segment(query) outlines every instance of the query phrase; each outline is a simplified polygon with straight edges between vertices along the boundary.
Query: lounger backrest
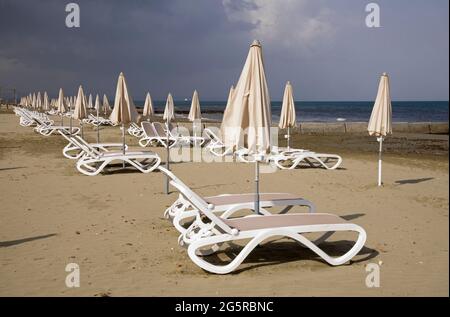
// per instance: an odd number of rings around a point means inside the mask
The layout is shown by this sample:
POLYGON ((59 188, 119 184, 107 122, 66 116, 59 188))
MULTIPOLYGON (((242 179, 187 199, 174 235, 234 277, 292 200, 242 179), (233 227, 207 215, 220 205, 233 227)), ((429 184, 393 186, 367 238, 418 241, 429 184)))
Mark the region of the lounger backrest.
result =
POLYGON ((152 122, 155 131, 158 137, 163 138, 167 137, 166 131, 165 130, 162 124, 158 122, 154 122, 153 124, 152 122))
POLYGON ((87 142, 82 138, 79 136, 73 136, 73 140, 75 144, 76 144, 87 154, 92 157, 97 157, 101 155, 101 152, 100 152, 94 148, 87 142))
POLYGON ((230 227, 212 212, 210 210, 207 202, 193 191, 185 184, 170 171, 160 165, 158 168, 171 179, 170 184, 176 188, 188 201, 204 215, 210 219, 216 225, 226 232, 231 234, 233 229, 230 227))
POLYGON ((156 132, 155 134, 154 128, 150 122, 144 121, 141 124, 142 129, 145 135, 149 138, 157 137, 156 132))
POLYGON ((204 134, 210 139, 218 143, 223 144, 222 140, 211 130, 209 128, 205 128, 204 130, 204 134))

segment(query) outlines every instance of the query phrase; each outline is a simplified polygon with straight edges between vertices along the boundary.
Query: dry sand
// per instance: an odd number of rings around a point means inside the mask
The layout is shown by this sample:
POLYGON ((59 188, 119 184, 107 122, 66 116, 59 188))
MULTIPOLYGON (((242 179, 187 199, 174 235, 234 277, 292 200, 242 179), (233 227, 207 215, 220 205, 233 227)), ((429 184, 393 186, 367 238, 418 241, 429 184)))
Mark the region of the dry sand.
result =
MULTIPOLYGON (((290 192, 299 194, 315 203, 319 212, 336 213, 364 227, 368 235, 366 246, 350 265, 331 267, 297 244, 288 240, 272 241, 257 249, 236 273, 224 276, 206 273, 191 262, 185 250, 177 245, 177 231, 162 216, 164 209, 178 197, 176 192, 167 196, 162 193, 164 179, 161 173, 142 174, 134 172, 107 173, 93 178, 77 173, 73 162, 63 157, 61 151, 65 143, 60 136, 42 137, 29 128, 20 127, 15 115, 2 113, 0 117, 0 296, 125 296, 129 295, 146 296, 273 296, 331 296, 335 295, 390 296, 449 296, 449 266, 448 135, 402 135, 386 140, 387 151, 384 160, 384 188, 376 188, 376 143, 373 138, 353 136, 296 136, 297 146, 342 154, 344 161, 341 169, 334 171, 308 168, 262 175, 262 190, 268 192, 290 192), (381 263, 381 288, 369 288, 365 286, 366 268, 368 263, 381 263), (72 262, 80 264, 81 288, 67 288, 65 266, 72 262)), ((252 192, 254 167, 241 163, 173 163, 174 172, 201 195, 252 192)), ((349 237, 338 238, 325 245, 325 251, 336 255, 349 247, 349 237)), ((120 131, 116 128, 102 129, 103 141, 120 141, 120 131)), ((86 132, 91 141, 95 141, 95 132, 89 127, 86 132)), ((128 137, 128 144, 137 145, 136 139, 128 137)), ((162 155, 162 149, 154 149, 162 155)))

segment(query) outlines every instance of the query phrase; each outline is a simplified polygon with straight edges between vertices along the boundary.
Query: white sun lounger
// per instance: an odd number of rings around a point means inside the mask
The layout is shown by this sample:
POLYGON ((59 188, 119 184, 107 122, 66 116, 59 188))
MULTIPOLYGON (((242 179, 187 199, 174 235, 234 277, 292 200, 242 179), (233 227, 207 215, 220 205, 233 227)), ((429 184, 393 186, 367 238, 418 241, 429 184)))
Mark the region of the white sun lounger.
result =
MULTIPOLYGON (((202 198, 209 204, 214 205, 214 213, 219 214, 223 218, 230 218, 236 211, 246 209, 254 211, 255 193, 249 193, 247 194, 227 194, 202 198)), ((286 213, 295 206, 307 206, 310 213, 316 211, 313 203, 296 195, 285 193, 260 193, 260 208, 259 213, 263 215, 271 215, 272 213, 266 209, 274 207, 282 207, 280 214, 286 213)), ((176 229, 183 235, 188 231, 192 224, 187 228, 183 225, 197 216, 198 211, 181 193, 178 198, 164 213, 164 218, 171 219, 176 229)), ((189 236, 183 236, 184 243, 188 243, 189 236)))
POLYGON ((98 117, 92 114, 89 114, 88 117, 89 118, 83 119, 83 122, 90 124, 91 124, 97 127, 101 125, 109 125, 114 126, 113 122, 109 119, 106 119, 100 116, 98 117))
POLYGON ((74 143, 84 151, 83 156, 77 161, 76 166, 79 172, 89 176, 94 176, 98 174, 108 165, 115 161, 127 163, 143 173, 149 173, 158 167, 161 161, 160 157, 156 153, 150 152, 125 152, 125 154, 121 151, 115 151, 101 152, 93 147, 79 136, 75 136, 73 139, 74 143))
POLYGON ((280 169, 284 170, 289 169, 291 170, 301 166, 301 165, 305 163, 312 167, 322 167, 328 170, 332 170, 336 169, 340 166, 342 162, 342 158, 338 155, 334 154, 318 153, 310 151, 298 150, 292 150, 290 151, 281 152, 277 154, 273 154, 268 157, 268 162, 272 163, 280 169))
POLYGON ((297 241, 311 250, 324 260, 331 265, 341 265, 353 258, 362 248, 366 240, 366 233, 363 228, 355 224, 348 222, 336 215, 319 213, 301 214, 252 216, 233 219, 224 219, 214 214, 214 206, 209 204, 180 181, 174 174, 162 167, 158 167, 161 171, 170 177, 172 186, 178 189, 183 195, 198 211, 198 218, 205 217, 210 221, 197 228, 197 238, 188 246, 188 254, 192 261, 206 271, 218 274, 226 274, 232 272, 241 264, 254 248, 261 244, 264 240, 275 237, 287 237, 297 241), (319 243, 330 237, 333 232, 352 231, 358 233, 357 241, 349 251, 340 257, 331 257, 318 247, 319 243), (202 255, 217 251, 221 245, 240 240, 250 240, 229 264, 222 265, 213 264, 206 261, 202 255), (303 233, 325 233, 314 243, 305 237, 303 233))
POLYGON ((210 141, 206 146, 206 147, 210 152, 213 155, 218 157, 222 157, 233 154, 233 148, 231 147, 227 147, 219 137, 211 130, 205 127, 204 132, 205 136, 210 139, 210 141))
MULTIPOLYGON (((70 134, 70 126, 62 126, 54 125, 54 122, 45 115, 32 113, 31 111, 26 111, 28 112, 23 111, 20 115, 24 120, 23 122, 21 119, 21 125, 32 126, 30 125, 35 125, 34 130, 39 133, 45 136, 49 136, 56 132, 62 131, 67 134, 70 134), (30 124, 28 121, 34 122, 34 124, 30 124)), ((80 133, 80 128, 76 127, 72 127, 72 134, 74 135, 80 133)))
MULTIPOLYGON (((141 147, 152 146, 156 146, 160 145, 167 148, 167 136, 161 135, 157 132, 154 124, 146 121, 142 121, 141 125, 143 133, 143 137, 139 140, 139 144, 141 147)), ((178 140, 177 138, 171 137, 169 134, 169 148, 173 147, 177 144, 178 140)), ((161 133, 165 133, 164 131, 160 131, 161 133)))
POLYGON ((144 133, 141 127, 135 123, 133 122, 132 122, 127 130, 127 131, 129 134, 138 138, 141 138, 144 134, 144 133))
MULTIPOLYGON (((265 161, 274 165, 278 168, 284 170, 288 169, 292 170, 299 167, 303 164, 307 164, 311 167, 322 167, 328 170, 333 170, 338 168, 342 164, 342 159, 339 155, 333 154, 317 153, 312 151, 300 149, 293 149, 287 150, 273 148, 271 153, 265 156, 265 161)), ((253 155, 248 155, 248 149, 241 149, 235 152, 238 161, 248 163, 253 163, 255 159, 253 155)))
MULTIPOLYGON (((79 143, 75 141, 73 137, 62 132, 59 133, 69 142, 64 148, 62 152, 65 157, 69 159, 78 159, 82 157, 85 153, 83 149, 77 144, 79 143)), ((123 143, 89 143, 89 145, 100 152, 121 151, 123 147, 123 143)), ((129 146, 125 145, 125 150, 127 150, 129 146)))

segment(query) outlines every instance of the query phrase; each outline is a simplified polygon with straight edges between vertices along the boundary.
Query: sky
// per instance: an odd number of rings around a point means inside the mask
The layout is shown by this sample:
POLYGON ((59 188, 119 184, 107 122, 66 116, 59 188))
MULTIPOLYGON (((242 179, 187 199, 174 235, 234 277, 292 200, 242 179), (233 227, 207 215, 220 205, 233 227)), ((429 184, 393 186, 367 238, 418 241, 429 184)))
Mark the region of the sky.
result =
POLYGON ((170 91, 176 100, 191 98, 194 88, 198 90, 201 100, 226 100, 229 89, 238 79, 253 39, 258 39, 262 43, 266 73, 272 101, 281 100, 286 81, 292 81, 295 100, 321 101, 375 100, 380 75, 386 71, 390 76, 392 100, 449 100, 449 0, 379 0, 381 28, 366 27, 366 5, 372 1, 356 0, 172 0, 159 1, 81 0, 76 1, 80 8, 80 28, 67 28, 65 22, 67 14, 65 7, 69 1, 53 0, 0 0, 0 87, 15 87, 21 95, 33 91, 47 91, 54 97, 61 86, 67 95, 75 94, 79 85, 83 85, 85 92, 114 95, 119 72, 124 72, 131 94, 135 100, 143 100, 148 90, 154 100, 164 100, 170 91))

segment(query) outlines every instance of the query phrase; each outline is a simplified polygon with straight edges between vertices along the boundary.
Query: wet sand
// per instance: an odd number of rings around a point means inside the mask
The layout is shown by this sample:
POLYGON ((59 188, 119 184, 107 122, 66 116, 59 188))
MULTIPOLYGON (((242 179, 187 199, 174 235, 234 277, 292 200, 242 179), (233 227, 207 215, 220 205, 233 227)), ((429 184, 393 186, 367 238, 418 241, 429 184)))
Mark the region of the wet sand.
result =
MULTIPOLYGON (((17 116, 0 113, 0 296, 22 295, 29 296, 170 296, 356 296, 449 296, 448 243, 449 239, 448 200, 448 135, 421 135, 409 134, 395 135, 385 141, 384 170, 384 188, 376 188, 378 145, 374 138, 354 135, 330 136, 295 135, 293 145, 311 150, 341 154, 344 160, 341 168, 334 171, 308 168, 265 174, 261 177, 262 192, 293 192, 315 202, 318 212, 335 213, 365 228, 368 237, 364 250, 349 264, 333 268, 291 240, 279 239, 265 243, 253 253, 235 273, 225 276, 209 274, 197 267, 189 258, 186 251, 177 244, 178 233, 169 222, 162 217, 164 211, 179 195, 173 190, 169 196, 163 193, 164 176, 157 172, 146 175, 128 170, 91 177, 78 174, 74 162, 63 157, 61 151, 66 142, 59 136, 45 137, 34 133, 32 129, 19 126, 17 116), (368 263, 380 264, 381 288, 367 288, 365 268, 368 263), (81 288, 67 288, 65 266, 72 262, 80 266, 81 288)), ((254 166, 241 163, 177 163, 172 165, 174 173, 201 195, 253 192, 254 166)), ((332 256, 345 252, 354 236, 338 235, 323 246, 332 256)), ((120 142, 121 134, 118 128, 102 128, 101 133, 102 141, 120 142)), ((95 141, 96 133, 90 126, 85 132, 88 140, 95 141)), ((127 144, 137 149, 137 139, 127 135, 127 144)), ((219 257, 225 258, 235 250, 227 249, 219 257)), ((165 158, 162 148, 150 148, 165 158)))

